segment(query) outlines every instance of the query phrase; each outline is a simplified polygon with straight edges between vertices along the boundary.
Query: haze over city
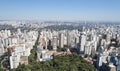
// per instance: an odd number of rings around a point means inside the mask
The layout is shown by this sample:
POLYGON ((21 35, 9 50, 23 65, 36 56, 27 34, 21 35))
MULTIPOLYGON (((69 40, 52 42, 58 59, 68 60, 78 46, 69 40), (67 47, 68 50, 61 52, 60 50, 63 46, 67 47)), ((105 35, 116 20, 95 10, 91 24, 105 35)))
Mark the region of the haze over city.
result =
POLYGON ((119 5, 120 1, 118 0, 1 0, 0 3, 0 20, 62 20, 77 21, 81 20, 94 21, 109 21, 120 22, 120 4, 119 5))

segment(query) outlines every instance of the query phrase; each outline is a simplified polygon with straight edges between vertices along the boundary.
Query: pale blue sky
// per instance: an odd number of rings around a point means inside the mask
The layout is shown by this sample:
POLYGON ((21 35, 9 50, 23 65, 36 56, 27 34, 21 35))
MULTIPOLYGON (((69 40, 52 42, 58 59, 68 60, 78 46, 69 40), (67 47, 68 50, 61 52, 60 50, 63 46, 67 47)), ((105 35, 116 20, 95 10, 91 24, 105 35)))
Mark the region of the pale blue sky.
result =
POLYGON ((120 0, 0 0, 0 19, 3 20, 20 20, 24 19, 29 20, 74 20, 80 20, 97 21, 120 21, 120 0))

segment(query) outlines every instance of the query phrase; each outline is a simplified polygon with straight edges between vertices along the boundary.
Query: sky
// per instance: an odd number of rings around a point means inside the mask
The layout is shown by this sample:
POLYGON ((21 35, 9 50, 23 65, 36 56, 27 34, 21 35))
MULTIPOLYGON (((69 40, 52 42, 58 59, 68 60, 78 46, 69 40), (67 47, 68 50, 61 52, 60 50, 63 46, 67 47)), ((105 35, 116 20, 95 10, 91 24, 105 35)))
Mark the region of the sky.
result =
POLYGON ((80 20, 97 21, 115 21, 120 22, 120 0, 0 0, 0 20, 73 20, 71 21, 80 20))

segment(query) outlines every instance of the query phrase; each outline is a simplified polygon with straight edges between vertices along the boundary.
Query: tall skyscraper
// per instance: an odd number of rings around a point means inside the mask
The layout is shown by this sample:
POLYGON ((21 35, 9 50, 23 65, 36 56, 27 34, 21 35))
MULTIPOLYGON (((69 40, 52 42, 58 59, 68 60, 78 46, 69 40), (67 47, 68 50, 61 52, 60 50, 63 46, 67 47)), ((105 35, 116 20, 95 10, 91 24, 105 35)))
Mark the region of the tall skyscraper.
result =
POLYGON ((80 53, 84 53, 84 49, 86 40, 86 34, 85 33, 81 33, 79 40, 80 46, 80 53))
POLYGON ((55 35, 53 38, 53 50, 56 50, 57 48, 57 37, 55 35))
POLYGON ((59 35, 59 47, 62 48, 64 47, 64 35, 65 34, 61 33, 59 35))

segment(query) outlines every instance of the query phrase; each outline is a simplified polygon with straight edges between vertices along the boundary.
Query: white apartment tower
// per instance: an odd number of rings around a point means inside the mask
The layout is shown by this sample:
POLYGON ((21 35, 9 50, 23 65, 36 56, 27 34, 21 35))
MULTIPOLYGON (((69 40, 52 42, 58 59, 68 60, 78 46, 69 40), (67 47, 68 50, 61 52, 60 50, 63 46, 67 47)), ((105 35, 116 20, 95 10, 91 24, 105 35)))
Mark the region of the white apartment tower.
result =
POLYGON ((80 46, 80 50, 79 48, 81 54, 81 51, 83 54, 84 50, 84 49, 86 41, 86 34, 85 33, 81 33, 79 40, 80 46))
POLYGON ((57 37, 55 35, 53 38, 53 50, 56 50, 57 48, 57 37))

